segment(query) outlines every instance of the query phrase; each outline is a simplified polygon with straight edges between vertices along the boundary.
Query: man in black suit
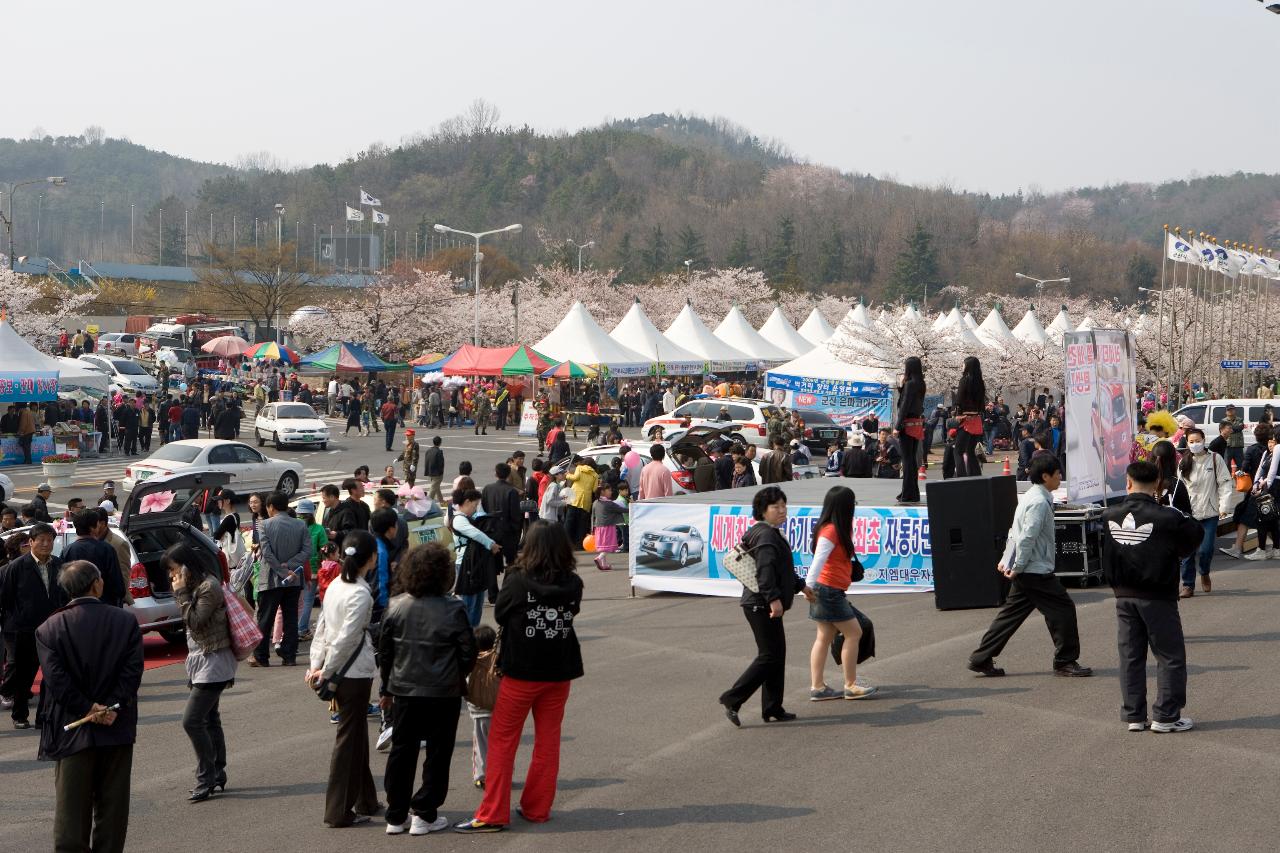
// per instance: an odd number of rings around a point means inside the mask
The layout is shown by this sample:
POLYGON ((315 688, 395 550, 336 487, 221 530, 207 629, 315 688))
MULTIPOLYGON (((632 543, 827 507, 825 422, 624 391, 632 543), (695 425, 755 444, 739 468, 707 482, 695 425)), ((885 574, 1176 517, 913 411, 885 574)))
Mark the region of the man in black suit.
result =
POLYGON ((100 602, 104 582, 96 565, 82 560, 65 563, 57 580, 69 603, 49 617, 34 634, 44 676, 38 715, 42 724, 38 758, 56 762, 54 834, 55 850, 124 851, 128 824, 132 759, 137 727, 137 696, 143 672, 143 643, 136 619, 127 612, 100 602), (68 732, 63 727, 92 714, 90 721, 68 732))
POLYGON ((107 541, 108 533, 107 512, 103 509, 96 507, 79 510, 72 519, 77 538, 64 552, 63 559, 67 563, 78 560, 87 560, 97 567, 103 578, 103 591, 100 597, 101 601, 116 607, 122 606, 126 592, 124 578, 116 551, 107 541))
POLYGON ((56 581, 62 561, 52 554, 56 531, 48 524, 38 523, 31 527, 31 551, 0 569, 0 615, 6 654, 6 664, 0 694, 11 698, 13 702, 11 713, 15 729, 27 729, 31 727, 29 720, 29 704, 32 694, 31 689, 38 667, 35 631, 52 613, 67 601, 56 581))
POLYGON ((510 565, 515 559, 518 549, 519 539, 523 524, 523 517, 520 511, 520 496, 518 490, 507 481, 511 474, 511 467, 505 463, 500 463, 495 466, 495 482, 486 485, 482 491, 482 507, 486 515, 493 516, 498 520, 498 532, 493 538, 500 543, 502 556, 506 565, 510 565))

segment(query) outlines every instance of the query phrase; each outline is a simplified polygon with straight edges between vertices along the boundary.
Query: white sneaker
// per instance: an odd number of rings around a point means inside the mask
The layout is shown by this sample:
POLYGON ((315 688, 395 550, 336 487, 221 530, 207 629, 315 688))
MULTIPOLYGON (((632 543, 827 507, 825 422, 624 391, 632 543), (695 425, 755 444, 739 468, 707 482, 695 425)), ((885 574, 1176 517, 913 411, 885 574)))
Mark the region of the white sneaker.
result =
POLYGON ((1222 553, 1228 556, 1239 560, 1243 555, 1242 551, 1234 546, 1229 547, 1219 548, 1222 553))
POLYGON ((1147 730, 1149 724, 1145 721, 1140 721, 1138 722, 1131 722, 1127 724, 1127 730, 1130 732, 1142 732, 1147 730))
POLYGON ((1165 722, 1153 721, 1151 724, 1151 731, 1159 733, 1165 733, 1184 732, 1193 729, 1193 722, 1191 718, 1184 716, 1173 722, 1165 722))
POLYGON ((393 727, 388 726, 379 733, 376 743, 375 750, 378 752, 388 752, 391 746, 393 731, 393 727))
POLYGON ((418 816, 414 815, 412 819, 412 826, 409 833, 414 836, 419 836, 446 829, 449 825, 448 819, 439 815, 435 821, 429 822, 418 816))
POLYGON ((1266 555, 1266 559, 1276 559, 1280 556, 1280 552, 1276 549, 1272 548, 1267 550, 1266 555))
POLYGON ((1258 548, 1244 556, 1244 559, 1254 561, 1259 561, 1269 559, 1271 559, 1272 552, 1258 548))
POLYGON ((407 819, 404 823, 398 824, 387 823, 385 831, 389 835, 397 835, 405 833, 409 830, 410 823, 407 819))

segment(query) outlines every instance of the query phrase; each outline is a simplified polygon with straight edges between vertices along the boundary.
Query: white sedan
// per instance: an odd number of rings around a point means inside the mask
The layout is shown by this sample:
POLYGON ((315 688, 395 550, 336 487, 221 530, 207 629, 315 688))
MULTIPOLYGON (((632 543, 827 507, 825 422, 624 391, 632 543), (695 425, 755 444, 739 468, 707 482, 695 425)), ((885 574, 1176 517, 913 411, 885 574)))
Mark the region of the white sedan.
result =
POLYGON ((310 404, 294 402, 282 402, 265 405, 255 418, 254 433, 259 447, 263 446, 267 440, 271 440, 277 450, 288 445, 318 445, 322 450, 326 448, 330 436, 326 422, 318 416, 310 404))
POLYGON ((147 458, 130 464, 125 470, 123 485, 125 492, 131 492, 136 484, 161 474, 211 472, 222 473, 230 477, 228 488, 240 494, 256 491, 279 491, 291 496, 303 481, 304 471, 302 464, 268 457, 248 445, 238 441, 217 439, 187 439, 168 443, 147 458))

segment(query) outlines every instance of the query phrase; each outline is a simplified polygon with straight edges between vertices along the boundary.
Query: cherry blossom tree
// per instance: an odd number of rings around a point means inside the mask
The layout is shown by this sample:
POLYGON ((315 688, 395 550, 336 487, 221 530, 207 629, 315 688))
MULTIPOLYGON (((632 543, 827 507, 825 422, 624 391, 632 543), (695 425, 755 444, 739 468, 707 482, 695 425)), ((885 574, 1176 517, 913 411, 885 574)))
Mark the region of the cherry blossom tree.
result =
POLYGON ((62 327, 77 324, 94 297, 93 292, 75 293, 54 283, 41 283, 29 275, 14 272, 6 267, 0 267, 0 306, 5 318, 19 334, 40 348, 50 350, 62 327))

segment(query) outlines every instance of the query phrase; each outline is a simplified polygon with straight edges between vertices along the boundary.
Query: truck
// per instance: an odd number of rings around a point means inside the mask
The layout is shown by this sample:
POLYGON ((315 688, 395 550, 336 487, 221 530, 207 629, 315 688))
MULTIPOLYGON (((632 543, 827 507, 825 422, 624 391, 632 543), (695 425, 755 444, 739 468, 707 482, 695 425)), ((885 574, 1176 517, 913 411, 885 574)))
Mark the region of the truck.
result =
POLYGON ((202 352, 201 346, 215 338, 230 335, 244 337, 244 331, 235 324, 205 315, 182 315, 150 326, 140 335, 139 353, 144 357, 154 358, 158 351, 165 348, 188 350, 196 359, 197 369, 214 369, 220 357, 202 352))

